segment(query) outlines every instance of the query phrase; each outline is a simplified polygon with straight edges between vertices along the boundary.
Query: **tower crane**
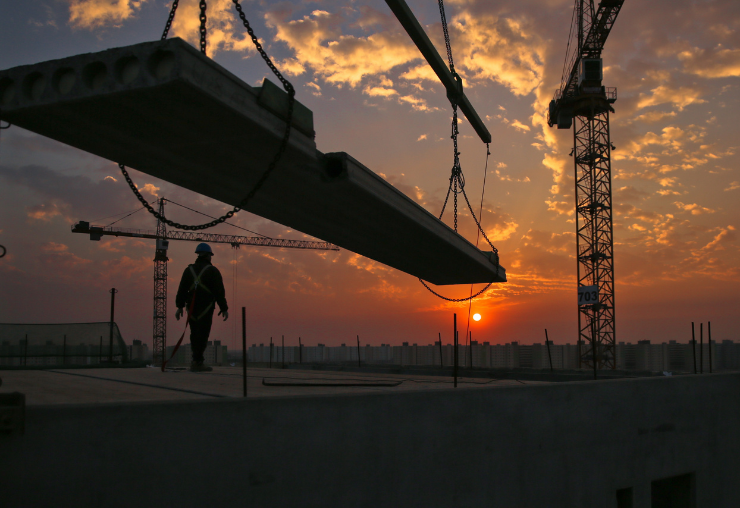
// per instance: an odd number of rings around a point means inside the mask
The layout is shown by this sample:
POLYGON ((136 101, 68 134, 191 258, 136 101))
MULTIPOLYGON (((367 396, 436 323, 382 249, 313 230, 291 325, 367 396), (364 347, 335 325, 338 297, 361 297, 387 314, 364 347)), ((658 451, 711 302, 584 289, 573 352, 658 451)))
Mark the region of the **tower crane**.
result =
POLYGON ((612 105, 617 99, 617 89, 602 86, 603 75, 601 51, 625 0, 601 0, 597 6, 595 0, 575 0, 574 22, 578 31, 571 30, 568 48, 572 48, 573 36, 577 35, 577 46, 567 53, 560 86, 549 105, 548 124, 559 129, 570 129, 574 122, 574 147, 571 153, 575 162, 575 197, 576 213, 577 275, 579 294, 578 321, 579 366, 592 366, 595 374, 597 368, 615 368, 615 320, 611 167, 611 143, 609 127, 609 113, 614 111, 612 105))
MULTIPOLYGON (((91 225, 85 221, 79 221, 72 226, 72 233, 90 234, 90 240, 98 241, 104 236, 143 238, 156 240, 154 263, 154 303, 153 326, 153 359, 155 365, 161 365, 166 351, 167 282, 167 252, 170 240, 217 243, 226 243, 236 248, 243 245, 298 249, 339 251, 338 247, 328 242, 281 239, 260 236, 252 237, 204 233, 200 231, 167 231, 165 223, 158 219, 156 231, 91 225)), ((159 200, 159 213, 163 218, 165 198, 159 200)))

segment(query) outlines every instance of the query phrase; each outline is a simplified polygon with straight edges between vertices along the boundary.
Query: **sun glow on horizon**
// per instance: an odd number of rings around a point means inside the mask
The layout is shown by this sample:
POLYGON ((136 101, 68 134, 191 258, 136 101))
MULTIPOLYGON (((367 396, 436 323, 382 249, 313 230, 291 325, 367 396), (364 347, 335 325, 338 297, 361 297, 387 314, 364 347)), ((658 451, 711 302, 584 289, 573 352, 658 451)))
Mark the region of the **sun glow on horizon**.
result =
POLYGON ((474 322, 475 321, 480 321, 481 319, 481 315, 478 313, 477 313, 473 315, 474 322))

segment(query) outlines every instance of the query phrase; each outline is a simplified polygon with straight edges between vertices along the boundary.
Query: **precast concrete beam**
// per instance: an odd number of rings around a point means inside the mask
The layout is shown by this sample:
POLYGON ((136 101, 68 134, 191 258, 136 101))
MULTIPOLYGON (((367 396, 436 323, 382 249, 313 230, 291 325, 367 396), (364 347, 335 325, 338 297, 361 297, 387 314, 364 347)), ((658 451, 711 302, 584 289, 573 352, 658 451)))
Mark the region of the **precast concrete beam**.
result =
MULTIPOLYGON (((0 118, 26 129, 232 205, 237 205, 256 183, 274 157, 283 136, 287 114, 288 96, 266 79, 262 87, 251 87, 180 39, 162 41, 150 42, 0 71, 0 118)), ((496 256, 482 252, 404 194, 345 153, 321 154, 315 146, 312 112, 296 100, 289 144, 276 169, 244 209, 438 285, 503 282, 507 277, 496 256)))

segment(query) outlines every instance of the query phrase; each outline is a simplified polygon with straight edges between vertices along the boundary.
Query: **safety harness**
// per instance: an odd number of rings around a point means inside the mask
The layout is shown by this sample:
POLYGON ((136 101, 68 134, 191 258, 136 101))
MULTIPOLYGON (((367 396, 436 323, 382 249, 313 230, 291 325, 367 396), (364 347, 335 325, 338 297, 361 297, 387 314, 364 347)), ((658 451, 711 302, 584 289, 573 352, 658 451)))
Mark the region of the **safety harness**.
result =
POLYGON ((214 306, 216 300, 212 300, 210 304, 196 317, 192 314, 196 292, 199 287, 210 294, 212 294, 211 290, 201 282, 201 279, 206 270, 213 265, 206 265, 197 276, 192 264, 189 268, 193 278, 193 282, 189 290, 193 292, 193 298, 191 303, 191 307, 188 311, 188 320, 198 321, 210 311, 214 306))
POLYGON ((175 346, 169 360, 163 360, 161 370, 163 372, 165 371, 166 365, 174 356, 179 348, 184 338, 188 325, 190 321, 198 321, 203 317, 214 307, 215 300, 210 303, 197 317, 193 315, 195 303, 195 299, 198 288, 203 289, 209 293, 212 294, 211 290, 201 282, 201 279, 206 270, 213 265, 207 265, 201 270, 200 274, 196 274, 193 265, 188 265, 193 278, 193 282, 189 290, 192 292, 192 297, 187 310, 188 318, 187 316, 185 327, 181 336, 175 346))

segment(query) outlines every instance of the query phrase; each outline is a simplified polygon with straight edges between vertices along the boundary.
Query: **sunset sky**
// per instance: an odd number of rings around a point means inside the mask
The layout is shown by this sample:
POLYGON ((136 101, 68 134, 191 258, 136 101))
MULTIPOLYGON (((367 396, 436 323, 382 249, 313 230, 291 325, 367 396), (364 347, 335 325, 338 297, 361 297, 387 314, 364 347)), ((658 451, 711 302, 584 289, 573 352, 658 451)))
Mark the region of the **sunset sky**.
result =
MULTIPOLYGON (((616 332, 617 342, 689 340, 691 321, 712 322, 713 340, 738 339, 740 183, 737 116, 740 111, 740 4, 732 0, 626 0, 604 50, 604 85, 619 89, 611 124, 615 244, 616 332)), ((545 327, 556 343, 576 342, 577 332, 575 234, 572 132, 547 127, 546 108, 560 82, 574 0, 447 0, 446 5, 456 69, 464 79, 466 94, 492 133, 482 225, 498 248, 509 279, 473 302, 472 311, 483 318, 471 325, 474 341, 543 343, 545 327)), ((383 0, 243 1, 244 11, 269 53, 297 90, 297 99, 313 111, 318 150, 347 152, 436 215, 441 209, 452 163, 451 109, 441 85, 383 0)), ((0 321, 33 323, 107 321, 110 287, 118 287, 116 318, 126 342, 140 338, 151 345, 154 241, 105 238, 98 243, 69 231, 78 219, 106 225, 119 217, 103 218, 139 208, 116 164, 13 126, 0 132, 0 242, 9 252, 0 262, 0 321)), ((359 334, 362 343, 432 343, 441 331, 444 343, 451 342, 454 311, 465 330, 469 305, 447 303, 429 294, 415 278, 345 250, 338 253, 213 245, 214 263, 223 273, 231 314, 229 322, 215 321, 211 337, 234 348, 241 306, 247 307, 249 344, 285 335, 287 344, 349 343, 359 334)), ((0 69, 159 39, 169 11, 165 0, 29 0, 0 3, 0 69)), ((209 0, 209 56, 251 85, 260 85, 265 76, 275 81, 237 21, 231 0, 209 0)), ((161 195, 214 216, 229 209, 223 204, 135 171, 130 172, 148 200, 161 195)), ((486 149, 464 118, 461 125, 461 161, 471 201, 480 202, 486 149)), ((168 345, 179 337, 184 323, 175 320, 174 296, 181 273, 195 258, 193 242, 170 243, 168 345)), ((443 56, 442 30, 436 1, 406 0, 443 56)), ((171 34, 197 44, 197 0, 182 0, 171 34)), ((310 238, 243 211, 232 222, 270 237, 310 238)), ((154 230, 155 220, 143 210, 115 225, 154 230)), ((181 222, 200 222, 202 217, 170 204, 167 216, 181 222)), ((475 243, 475 225, 469 214, 460 219, 462 235, 475 243)), ((440 287, 446 296, 466 297, 471 286, 440 287)), ((224 224, 211 232, 250 234, 224 224)))

